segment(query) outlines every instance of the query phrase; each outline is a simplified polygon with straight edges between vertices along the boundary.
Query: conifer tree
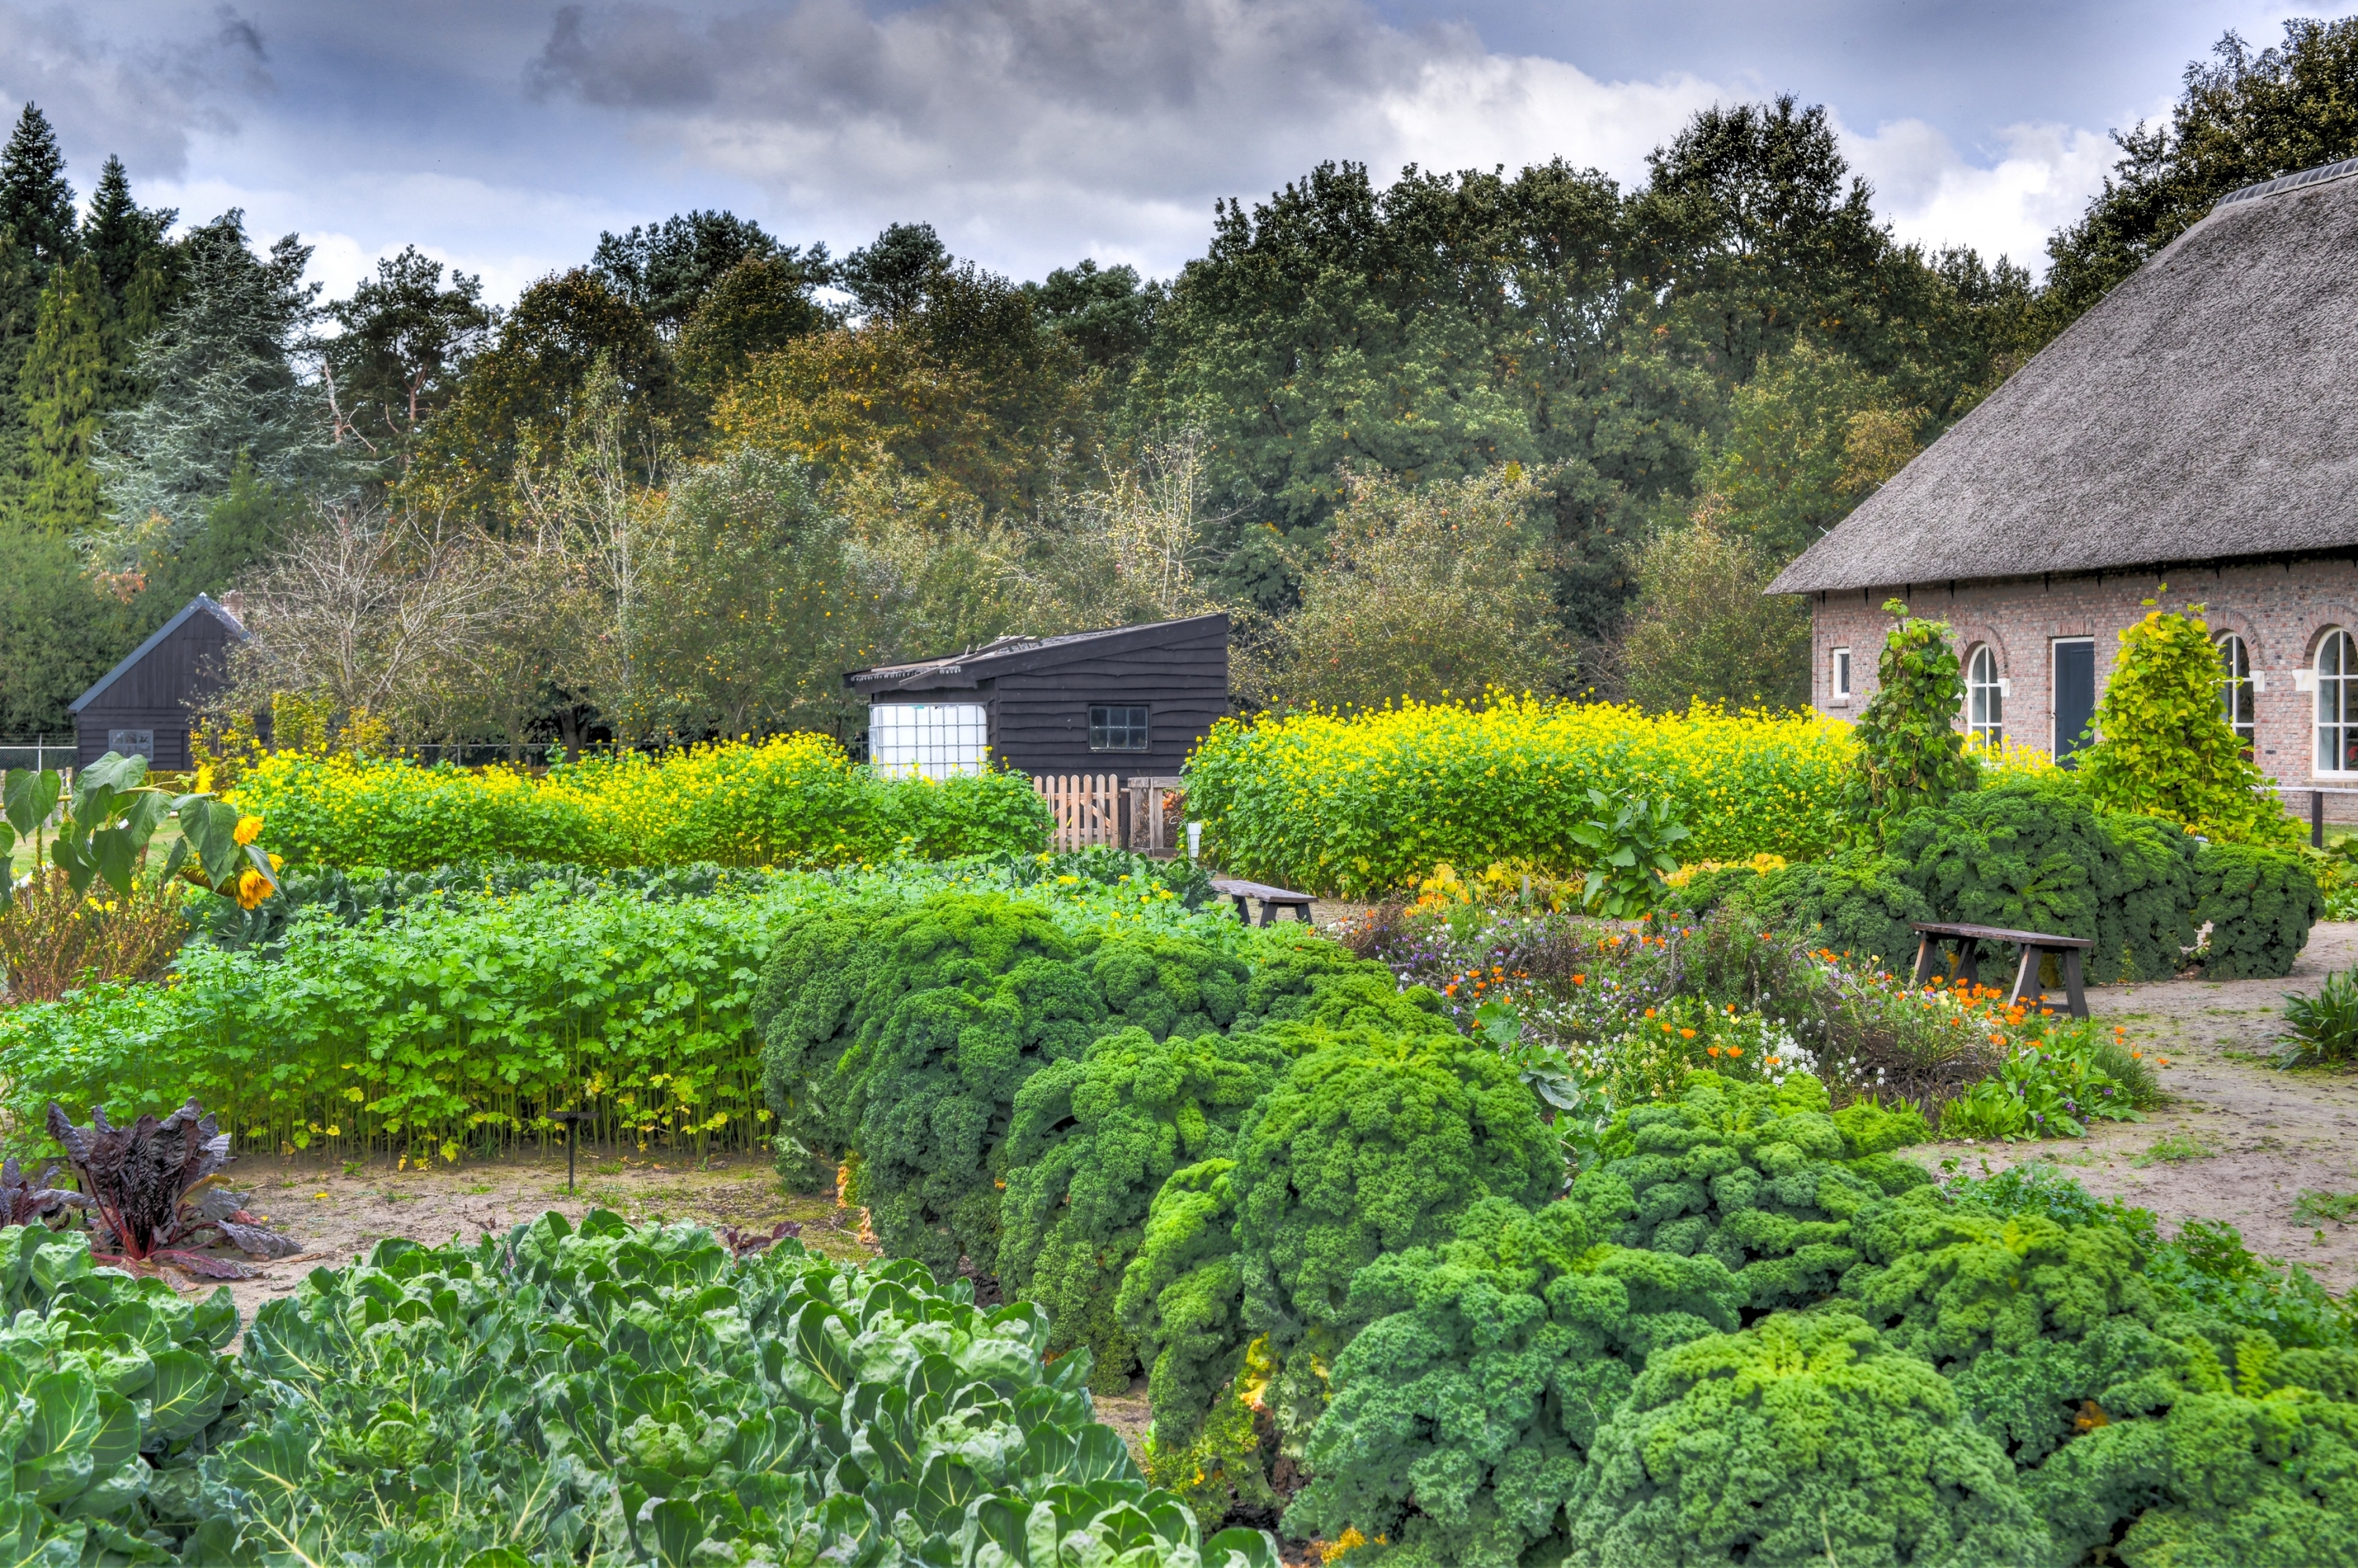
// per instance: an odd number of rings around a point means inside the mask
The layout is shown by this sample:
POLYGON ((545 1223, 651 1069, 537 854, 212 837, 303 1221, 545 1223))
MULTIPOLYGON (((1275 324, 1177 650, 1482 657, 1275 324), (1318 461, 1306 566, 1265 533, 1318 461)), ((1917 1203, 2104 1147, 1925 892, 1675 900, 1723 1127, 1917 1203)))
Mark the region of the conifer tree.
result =
POLYGON ((36 329, 41 296, 53 270, 80 248, 74 196, 64 178, 64 164, 51 126, 36 104, 27 103, 0 157, 0 510, 16 510, 24 503, 27 432, 20 383, 36 329))
POLYGON ((100 400, 103 410, 111 411, 135 406, 145 390, 134 366, 139 344, 159 329, 172 302, 178 272, 176 252, 165 236, 178 216, 176 209, 139 209, 133 198, 126 172, 118 157, 107 158, 92 200, 83 239, 95 262, 104 318, 108 382, 100 400))
POLYGON ((17 387, 27 428, 22 509, 28 521, 48 533, 71 535, 89 529, 98 522, 99 482, 91 460, 108 379, 103 295, 96 260, 86 253, 53 273, 40 297, 37 324, 17 387))

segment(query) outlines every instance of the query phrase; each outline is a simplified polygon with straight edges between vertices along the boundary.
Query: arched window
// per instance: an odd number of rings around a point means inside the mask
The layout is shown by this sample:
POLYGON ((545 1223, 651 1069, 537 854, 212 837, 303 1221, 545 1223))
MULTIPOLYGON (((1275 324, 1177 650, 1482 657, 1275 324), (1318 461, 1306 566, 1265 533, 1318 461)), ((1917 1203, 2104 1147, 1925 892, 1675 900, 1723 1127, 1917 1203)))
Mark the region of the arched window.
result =
POLYGON ((2317 717, 2316 770, 2320 773, 2358 772, 2358 646, 2348 631, 2330 630, 2320 643, 2316 656, 2317 717))
MULTIPOLYGON (((1969 655, 1966 681, 1967 738, 1994 750, 2000 746, 2003 736, 2004 716, 2004 696, 1994 654, 1987 644, 1977 645, 1969 655)), ((2358 737, 2358 730, 2353 730, 2353 737, 2358 737)))
POLYGON ((2255 746, 2255 688, 2247 643, 2238 634, 2227 633, 2218 639, 2223 717, 2242 742, 2247 754, 2253 753, 2255 746))

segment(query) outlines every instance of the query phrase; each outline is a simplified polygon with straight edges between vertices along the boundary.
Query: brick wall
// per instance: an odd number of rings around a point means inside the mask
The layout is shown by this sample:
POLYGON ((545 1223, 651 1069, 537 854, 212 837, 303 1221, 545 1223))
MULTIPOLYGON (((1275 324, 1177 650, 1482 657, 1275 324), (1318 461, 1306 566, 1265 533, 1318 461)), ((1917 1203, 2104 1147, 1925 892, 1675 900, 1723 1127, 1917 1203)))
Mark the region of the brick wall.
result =
MULTIPOLYGON (((2288 808, 2305 818, 2310 785, 2358 789, 2358 773, 2321 773, 2316 768, 2315 695, 2306 679, 2324 633, 2337 627, 2358 633, 2358 559, 2314 558, 2244 562, 2138 576, 2110 573, 1912 585, 1813 595, 1813 703, 1822 712, 1855 718, 1876 690, 1875 665, 1891 621, 1880 607, 1887 599, 1901 598, 1914 614, 1950 622, 1961 660, 1985 643, 2008 687, 2004 696, 2005 731, 2010 739, 2045 750, 2054 750, 2053 643, 2063 639, 2093 638, 2097 694, 2101 699, 2118 650, 2117 634, 2147 613, 2143 604, 2166 579, 2170 609, 2199 602, 2214 635, 2234 632, 2244 639, 2260 688, 2255 697, 2257 761, 2279 784, 2300 793, 2287 795, 2288 808), (1833 651, 1846 646, 1852 653, 1852 694, 1845 703, 1833 691, 1833 651)), ((2330 821, 2358 821, 2358 795, 2326 797, 2330 821)))

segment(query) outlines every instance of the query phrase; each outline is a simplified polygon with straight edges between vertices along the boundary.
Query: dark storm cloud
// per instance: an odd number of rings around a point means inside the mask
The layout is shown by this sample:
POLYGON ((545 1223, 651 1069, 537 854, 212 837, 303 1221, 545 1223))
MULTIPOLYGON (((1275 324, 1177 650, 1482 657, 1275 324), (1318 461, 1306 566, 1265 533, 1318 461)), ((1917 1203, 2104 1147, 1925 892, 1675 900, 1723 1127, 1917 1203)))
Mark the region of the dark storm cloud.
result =
POLYGON ((233 133, 253 101, 271 89, 263 35, 255 25, 228 6, 130 38, 95 13, 73 7, 0 5, 0 92, 12 114, 27 102, 38 103, 69 149, 99 156, 114 153, 137 168, 174 175, 186 169, 193 135, 233 133))

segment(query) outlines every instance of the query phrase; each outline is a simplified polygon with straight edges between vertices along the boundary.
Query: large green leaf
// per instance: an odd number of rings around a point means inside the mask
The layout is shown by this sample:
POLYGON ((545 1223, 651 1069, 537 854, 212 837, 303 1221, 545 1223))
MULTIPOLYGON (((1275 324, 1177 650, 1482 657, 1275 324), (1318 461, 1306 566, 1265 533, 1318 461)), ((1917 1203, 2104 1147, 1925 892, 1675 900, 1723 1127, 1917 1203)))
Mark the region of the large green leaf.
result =
POLYGON ((0 800, 5 800, 5 818, 17 838, 32 838, 56 807, 62 792, 62 775, 56 771, 9 770, 0 783, 0 800))
POLYGON ((149 1427, 151 1438, 173 1443, 202 1432, 219 1417, 228 1391, 228 1384, 206 1357, 184 1348, 162 1352, 154 1357, 155 1378, 147 1392, 151 1406, 149 1427))

